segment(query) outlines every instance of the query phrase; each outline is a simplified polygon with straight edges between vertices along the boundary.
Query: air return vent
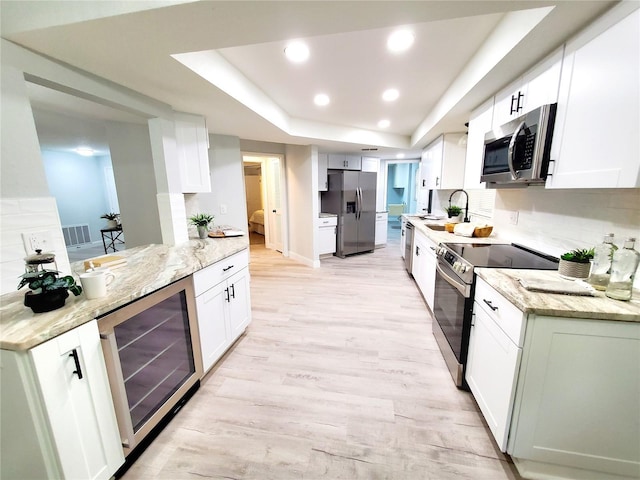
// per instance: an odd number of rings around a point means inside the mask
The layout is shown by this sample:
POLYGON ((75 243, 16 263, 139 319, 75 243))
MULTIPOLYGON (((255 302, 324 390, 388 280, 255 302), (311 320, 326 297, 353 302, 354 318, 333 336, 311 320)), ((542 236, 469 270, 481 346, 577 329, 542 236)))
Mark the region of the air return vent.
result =
POLYGON ((67 247, 71 246, 80 245, 91 243, 89 227, 87 223, 82 225, 64 226, 62 228, 63 234, 65 241, 67 247))

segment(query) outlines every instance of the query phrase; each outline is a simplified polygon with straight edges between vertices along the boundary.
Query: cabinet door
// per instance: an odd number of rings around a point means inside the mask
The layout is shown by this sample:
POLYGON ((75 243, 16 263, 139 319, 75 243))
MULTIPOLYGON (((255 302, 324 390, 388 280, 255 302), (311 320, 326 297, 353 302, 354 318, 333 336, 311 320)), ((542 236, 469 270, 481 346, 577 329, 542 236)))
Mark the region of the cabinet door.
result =
POLYGON ((230 340, 231 336, 229 326, 226 321, 226 307, 228 291, 227 284, 224 280, 218 284, 197 297, 196 298, 196 304, 201 348, 203 368, 203 373, 208 371, 224 353, 231 342, 230 340))
POLYGON ((557 114, 551 156, 555 164, 546 184, 547 188, 627 188, 640 186, 640 114, 640 10, 637 10, 578 49, 568 44, 563 64, 557 114))
POLYGON ((181 175, 181 180, 183 193, 211 192, 208 150, 208 133, 204 118, 195 115, 183 114, 175 114, 176 144, 181 175))
POLYGON ((441 173, 442 165, 443 139, 442 137, 427 147, 422 153, 421 166, 421 173, 423 180, 422 185, 427 189, 437 189, 441 188, 441 173))
POLYGON ((523 115, 523 104, 526 90, 523 86, 523 81, 521 77, 495 95, 494 104, 493 121, 492 128, 497 129, 517 117, 523 115))
POLYGON ((361 165, 362 165, 360 156, 348 155, 345 156, 346 163, 345 168, 349 170, 361 170, 361 165))
POLYGON ((486 188, 486 182, 480 182, 483 157, 484 155, 484 142, 485 134, 491 130, 493 117, 493 97, 476 109, 472 114, 469 123, 465 167, 464 189, 469 189, 486 188))
POLYGON ((523 108, 518 116, 529 112, 543 105, 555 103, 558 101, 558 94, 562 65, 563 49, 559 49, 539 64, 524 76, 523 81, 524 81, 523 90, 526 93, 523 99, 523 108))
POLYGON ((379 165, 380 161, 378 158, 366 157, 362 157, 361 162, 361 170, 364 172, 379 172, 379 165))
POLYGON ((384 212, 382 213, 377 213, 376 216, 375 242, 375 245, 383 245, 387 243, 387 236, 388 214, 384 212))
POLYGON ((328 191, 328 175, 327 171, 328 167, 328 158, 327 154, 318 154, 318 191, 328 191))
POLYGON ((251 320, 251 305, 250 300, 249 273, 247 267, 231 277, 227 282, 229 290, 229 320, 231 336, 231 342, 235 341, 243 332, 249 324, 251 320))
POLYGON ((346 154, 328 154, 328 169, 346 169, 347 165, 346 154))
POLYGON ((521 351, 498 326, 480 304, 476 302, 474 306, 474 317, 471 330, 465 378, 501 451, 506 451, 518 369, 521 357, 521 351))
POLYGON ((30 353, 41 393, 64 478, 109 479, 124 462, 124 458, 111 395, 96 321, 94 320, 32 349, 30 353))
POLYGON ((319 242, 319 255, 330 254, 336 252, 336 225, 331 225, 329 226, 318 226, 319 242))
MULTIPOLYGON (((448 133, 443 136, 442 149, 440 154, 441 176, 440 189, 458 189, 463 188, 464 184, 465 158, 466 154, 466 146, 460 145, 460 141, 465 134, 459 133, 448 133)), ((434 153, 438 156, 438 150, 434 153)))
POLYGON ((564 471, 556 477, 548 466, 555 465, 577 469, 571 478, 606 478, 600 472, 622 476, 617 478, 637 478, 640 471, 640 407, 640 323, 575 318, 535 317, 528 320, 521 370, 518 383, 514 418, 508 452, 515 458, 535 462, 543 462, 548 477, 569 478, 564 471), (585 477, 585 470, 592 471, 585 477))
POLYGON ((423 295, 427 304, 433 313, 435 294, 435 283, 437 259, 435 252, 435 245, 428 239, 426 247, 425 245, 424 266, 423 295))

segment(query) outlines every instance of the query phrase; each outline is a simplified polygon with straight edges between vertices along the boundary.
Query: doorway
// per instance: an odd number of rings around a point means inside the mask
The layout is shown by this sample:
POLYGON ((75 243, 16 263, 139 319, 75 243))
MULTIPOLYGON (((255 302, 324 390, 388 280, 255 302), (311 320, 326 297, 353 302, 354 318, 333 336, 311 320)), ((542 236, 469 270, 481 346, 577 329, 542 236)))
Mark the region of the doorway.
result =
POLYGON ((288 256, 288 238, 286 220, 286 193, 284 173, 284 157, 280 155, 274 155, 254 153, 243 153, 243 164, 245 168, 245 181, 247 208, 247 222, 249 226, 250 236, 253 245, 259 245, 258 239, 253 240, 251 235, 262 235, 264 247, 275 250, 288 256), (259 180, 248 178, 258 176, 259 168, 259 180), (258 195, 257 189, 259 189, 259 200, 258 195))
POLYGON ((419 164, 419 160, 407 160, 395 162, 386 162, 386 189, 385 194, 386 208, 388 212, 388 233, 392 235, 399 232, 401 223, 400 220, 402 214, 415 213, 417 208, 417 187, 416 178, 419 164))

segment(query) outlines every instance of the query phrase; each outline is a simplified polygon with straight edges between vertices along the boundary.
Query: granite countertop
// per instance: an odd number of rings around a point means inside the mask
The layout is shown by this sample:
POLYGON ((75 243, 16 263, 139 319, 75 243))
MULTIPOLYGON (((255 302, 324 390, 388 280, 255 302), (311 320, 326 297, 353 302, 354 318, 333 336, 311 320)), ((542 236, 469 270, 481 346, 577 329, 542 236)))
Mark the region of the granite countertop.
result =
MULTIPOLYGON (((166 286, 224 258, 247 248, 249 244, 247 236, 224 238, 192 239, 185 243, 176 246, 160 245, 154 244, 120 251, 115 254, 127 258, 127 265, 112 269, 115 279, 109 286, 108 295, 104 298, 88 300, 83 293, 77 297, 70 293, 64 307, 51 312, 36 314, 22 304, 27 287, 0 297, 0 348, 10 350, 26 350, 57 336, 95 318, 110 312, 143 296, 166 286)), ((74 262, 72 268, 75 278, 84 271, 83 262, 74 262)))
POLYGON ((448 223, 446 219, 436 220, 421 219, 419 215, 409 215, 405 214, 402 216, 408 220, 416 229, 424 234, 431 240, 437 244, 442 243, 467 243, 482 244, 511 243, 505 240, 497 238, 494 231, 489 237, 467 237, 443 231, 433 230, 426 225, 442 225, 448 223))
POLYGON ((514 269, 477 268, 476 273, 519 309, 526 313, 541 315, 575 318, 595 319, 640 322, 640 290, 634 290, 632 301, 622 301, 611 299, 605 296, 603 292, 596 292, 596 296, 582 296, 534 292, 527 290, 520 285, 518 279, 553 281, 560 279, 557 271, 523 270, 514 269))
POLYGON ((338 214, 330 213, 326 213, 322 212, 319 214, 319 218, 334 217, 338 216, 336 215, 338 214))

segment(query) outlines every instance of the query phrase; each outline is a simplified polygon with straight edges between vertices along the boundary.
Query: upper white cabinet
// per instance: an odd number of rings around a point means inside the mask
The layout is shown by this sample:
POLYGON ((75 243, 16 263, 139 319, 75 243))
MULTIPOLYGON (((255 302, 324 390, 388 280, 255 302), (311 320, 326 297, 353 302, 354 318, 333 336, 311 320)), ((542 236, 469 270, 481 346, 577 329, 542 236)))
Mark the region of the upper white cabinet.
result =
POLYGON ((562 63, 563 51, 559 49, 531 70, 504 89, 495 96, 494 105, 493 121, 492 125, 494 129, 545 104, 549 104, 557 102, 562 63))
POLYGON ((176 113, 174 116, 177 152, 180 168, 182 188, 183 193, 211 192, 211 186, 208 152, 209 146, 208 133, 204 117, 183 113, 176 113))
POLYGON ((318 156, 318 186, 317 184, 318 191, 328 191, 328 175, 327 171, 328 167, 328 155, 320 153, 318 156))
POLYGON ((480 182, 483 157, 484 153, 484 142, 485 134, 492 129, 493 111, 493 97, 472 112, 469 123, 465 166, 464 189, 471 189, 486 188, 486 182, 480 182))
POLYGON ((459 145, 460 141, 464 134, 460 133, 448 133, 441 136, 424 149, 422 156, 420 172, 422 188, 429 189, 457 189, 464 187, 465 165, 465 147, 459 145))
POLYGON ((2 461, 0 472, 2 478, 109 479, 125 461, 98 331, 97 322, 93 320, 36 347, 27 352, 1 351, 2 383, 2 461))
POLYGON ((378 158, 370 157, 361 157, 361 170, 365 172, 373 172, 378 173, 379 169, 380 160, 378 158))
POLYGON ((340 154, 328 154, 328 168, 331 169, 354 170, 361 170, 361 165, 362 165, 360 156, 340 154))
POLYGON ((635 2, 623 2, 620 8, 614 11, 632 8, 634 3, 636 9, 611 25, 613 12, 603 17, 589 29, 566 45, 551 158, 555 160, 552 173, 545 184, 549 188, 605 188, 640 187, 640 94, 640 13, 635 2))

